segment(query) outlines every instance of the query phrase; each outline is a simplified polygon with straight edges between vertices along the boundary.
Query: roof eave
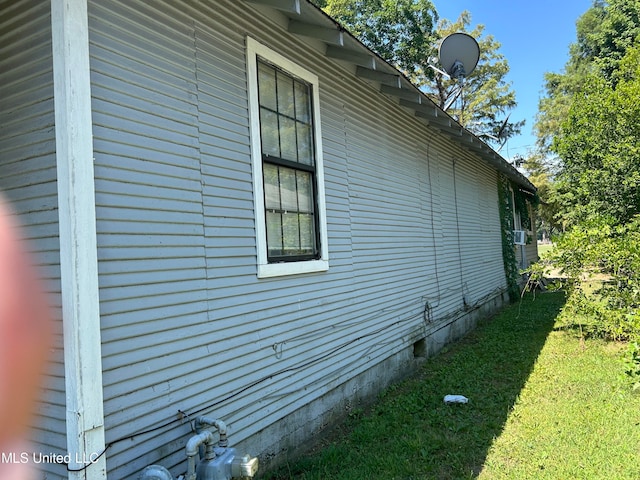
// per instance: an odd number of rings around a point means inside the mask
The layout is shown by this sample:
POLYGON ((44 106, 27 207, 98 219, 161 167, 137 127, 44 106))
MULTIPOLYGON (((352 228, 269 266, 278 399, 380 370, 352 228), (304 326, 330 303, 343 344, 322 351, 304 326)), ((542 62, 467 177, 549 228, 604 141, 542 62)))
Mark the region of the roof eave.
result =
POLYGON ((350 33, 334 19, 308 0, 243 0, 249 3, 257 4, 276 9, 288 18, 288 31, 294 35, 308 37, 324 43, 326 56, 332 59, 348 63, 355 66, 355 76, 378 83, 380 92, 397 98, 401 106, 413 110, 414 114, 446 135, 456 143, 466 149, 475 153, 484 161, 522 188, 534 194, 537 189, 527 178, 490 146, 474 134, 465 128, 443 110, 396 68, 370 49, 350 33))

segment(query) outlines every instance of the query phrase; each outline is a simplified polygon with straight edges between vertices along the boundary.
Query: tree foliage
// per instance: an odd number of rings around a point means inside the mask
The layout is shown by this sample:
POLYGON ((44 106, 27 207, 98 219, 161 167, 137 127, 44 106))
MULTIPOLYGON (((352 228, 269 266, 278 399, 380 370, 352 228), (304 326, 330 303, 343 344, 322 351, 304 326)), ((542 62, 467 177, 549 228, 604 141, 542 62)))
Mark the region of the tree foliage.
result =
POLYGON ((545 96, 541 99, 534 129, 537 135, 537 154, 544 158, 552 183, 545 196, 541 195, 543 203, 555 205, 557 223, 569 226, 584 219, 593 213, 611 215, 623 223, 633 216, 637 203, 634 193, 634 183, 637 179, 634 157, 637 151, 635 143, 636 134, 633 124, 637 119, 632 95, 637 95, 632 77, 637 76, 632 67, 634 59, 627 58, 640 37, 640 3, 636 0, 595 0, 593 5, 576 21, 577 41, 571 45, 569 59, 562 73, 546 73, 545 78, 545 96))
POLYGON ((577 62, 590 64, 608 80, 615 82, 615 73, 620 69, 621 63, 627 52, 637 40, 640 33, 640 5, 637 0, 610 0, 606 2, 602 0, 596 0, 593 6, 579 21, 577 25, 577 33, 578 41, 573 53, 577 62))
POLYGON ((539 104, 539 110, 534 127, 537 137, 538 147, 545 153, 549 153, 552 141, 568 111, 574 95, 580 92, 585 78, 589 75, 596 74, 615 87, 616 77, 615 73, 627 51, 637 40, 640 33, 640 3, 636 0, 595 0, 593 6, 576 21, 577 41, 570 46, 569 59, 562 73, 545 73, 545 94, 539 104))
POLYGON ((538 188, 536 193, 540 201, 536 210, 536 231, 541 235, 548 239, 560 233, 564 230, 564 226, 558 217, 559 205, 555 197, 552 193, 554 186, 554 173, 549 167, 544 156, 537 152, 532 152, 523 162, 522 166, 526 170, 528 179, 538 188))
MULTIPOLYGON (((465 32, 477 40, 480 48, 480 57, 477 67, 465 80, 465 87, 463 93, 448 112, 456 117, 461 124, 488 142, 499 143, 508 138, 519 133, 524 122, 505 122, 508 112, 516 106, 515 93, 506 79, 509 69, 508 61, 499 51, 501 45, 491 34, 484 35, 484 25, 477 25, 471 29, 471 12, 463 11, 455 22, 444 19, 439 21, 436 30, 436 37, 441 40, 451 33, 465 32)), ((440 107, 444 108, 456 92, 458 83, 455 79, 449 78, 440 73, 436 73, 434 81, 422 83, 423 87, 440 107)))
POLYGON ((640 339, 640 317, 637 312, 640 307, 640 216, 626 224, 617 226, 610 218, 597 217, 589 220, 573 228, 559 239, 555 249, 551 250, 544 263, 533 267, 533 273, 538 276, 543 275, 544 266, 550 264, 559 268, 567 279, 568 301, 561 319, 570 325, 580 324, 583 335, 591 335, 616 340, 640 339))
POLYGON ((317 4, 346 27, 366 45, 386 60, 398 68, 415 84, 428 94, 442 109, 455 94, 457 82, 435 72, 429 65, 429 59, 437 56, 437 48, 440 40, 453 32, 465 32, 476 38, 480 46, 481 56, 477 68, 467 77, 464 92, 448 111, 462 124, 488 142, 500 143, 519 132, 524 122, 504 122, 508 112, 516 106, 515 93, 506 79, 509 69, 508 62, 499 51, 501 44, 491 35, 484 35, 484 25, 479 25, 470 30, 471 14, 465 10, 455 22, 439 20, 437 12, 431 0, 315 0, 317 4))
POLYGON ((570 228, 559 240, 557 247, 545 262, 564 272, 568 278, 569 294, 565 317, 587 324, 586 332, 614 339, 633 340, 630 373, 640 388, 640 233, 640 85, 640 3, 636 0, 596 0, 593 6, 577 21, 577 42, 571 47, 569 60, 562 74, 546 74, 547 96, 541 101, 536 126, 540 152, 557 154, 558 164, 550 195, 558 209, 557 218, 570 228), (583 288, 588 278, 595 278, 597 287, 583 288))
POLYGON ((640 210, 640 117, 640 48, 630 49, 613 75, 618 79, 615 86, 601 74, 593 73, 587 76, 579 93, 574 96, 566 118, 555 138, 552 147, 562 160, 562 168, 557 178, 558 199, 567 221, 574 224, 596 216, 610 217, 618 224, 628 223, 640 210))
POLYGON ((433 3, 429 0, 323 0, 319 5, 330 15, 338 20, 366 45, 383 58, 393 64, 415 82, 418 72, 427 72, 428 55, 424 54, 430 52, 435 39, 433 31, 438 17, 433 3))

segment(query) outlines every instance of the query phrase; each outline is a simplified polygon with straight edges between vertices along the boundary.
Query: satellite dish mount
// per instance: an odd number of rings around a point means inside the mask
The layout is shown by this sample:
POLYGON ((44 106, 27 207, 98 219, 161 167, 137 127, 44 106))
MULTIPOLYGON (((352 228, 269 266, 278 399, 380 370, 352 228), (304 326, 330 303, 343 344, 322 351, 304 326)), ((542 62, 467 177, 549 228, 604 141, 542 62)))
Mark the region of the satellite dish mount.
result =
POLYGON ((456 61, 453 65, 451 69, 452 71, 450 76, 456 79, 460 82, 462 82, 466 76, 466 71, 462 62, 458 61, 456 61))

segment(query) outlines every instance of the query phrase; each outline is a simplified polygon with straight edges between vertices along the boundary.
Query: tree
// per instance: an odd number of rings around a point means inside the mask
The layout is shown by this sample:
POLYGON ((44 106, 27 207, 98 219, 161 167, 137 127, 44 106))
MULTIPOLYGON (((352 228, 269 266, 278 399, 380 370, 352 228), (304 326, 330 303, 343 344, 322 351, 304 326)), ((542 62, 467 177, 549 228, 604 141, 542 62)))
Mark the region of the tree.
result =
POLYGON ((550 238, 564 231, 564 226, 558 219, 559 206, 555 196, 554 185, 553 180, 554 176, 543 156, 536 152, 531 152, 528 157, 524 159, 522 166, 527 172, 527 176, 532 183, 537 187, 537 194, 540 201, 536 213, 536 232, 550 238))
POLYGON ((627 52, 637 40, 640 33, 640 5, 637 0, 596 0, 593 7, 579 21, 577 27, 578 41, 575 53, 582 62, 592 63, 596 69, 600 71, 606 80, 616 82, 614 73, 619 70, 621 63, 627 52))
POLYGON ((636 350, 632 351, 633 373, 636 386, 640 386, 640 276, 640 188, 640 105, 637 101, 640 96, 640 46, 628 49, 613 73, 596 68, 585 77, 581 89, 572 96, 567 115, 550 147, 561 158, 561 167, 555 182, 555 198, 560 208, 562 218, 570 227, 546 261, 567 275, 568 301, 564 309, 571 318, 587 318, 589 323, 587 332, 609 338, 635 340, 636 350), (585 279, 594 274, 603 275, 608 281, 596 289, 583 287, 585 279))
MULTIPOLYGON (((610 338, 634 340, 629 373, 640 388, 640 223, 640 107, 637 100, 640 95, 640 4, 637 0, 596 0, 593 5, 577 22, 577 42, 570 48, 570 58, 562 74, 546 74, 547 96, 541 100, 536 125, 540 154, 553 153, 559 159, 557 173, 550 193, 559 209, 557 217, 570 227, 545 261, 566 274, 568 299, 564 311, 573 321, 586 319, 585 332, 610 338), (584 288, 584 280, 596 273, 608 279, 598 288, 584 288)), ((541 267, 532 271, 534 277, 545 273, 541 267)))
POLYGON ((414 82, 418 73, 427 71, 428 53, 435 41, 433 30, 438 15, 431 0, 321 0, 320 4, 327 13, 338 20, 366 45, 387 61, 391 62, 414 82))
MULTIPOLYGON (((435 35, 441 40, 451 33, 465 32, 477 40, 480 48, 480 57, 477 67, 465 80, 465 86, 462 94, 449 111, 464 126, 486 141, 500 143, 519 132, 525 121, 509 122, 505 120, 509 111, 516 106, 515 93, 505 79, 509 69, 507 60, 499 51, 501 44, 491 35, 484 35, 484 25, 478 25, 470 31, 471 13, 464 10, 455 22, 444 19, 439 21, 435 35)), ((455 93, 458 82, 439 73, 435 73, 435 81, 423 81, 422 88, 429 92, 439 106, 443 109, 455 93)))
POLYGON ((562 168, 557 178, 559 197, 566 218, 574 224, 599 216, 610 217, 618 226, 627 223, 640 212, 640 115, 640 47, 631 48, 620 61, 617 70, 611 73, 603 72, 593 73, 586 77, 581 92, 573 96, 568 114, 552 144, 552 149, 562 158, 562 168), (612 83, 607 77, 615 76, 617 80, 612 83))
POLYGON ((630 179, 634 178, 633 162, 627 157, 633 149, 629 147, 634 138, 623 130, 624 122, 614 127, 615 122, 632 113, 622 107, 624 100, 620 96, 625 89, 632 88, 628 82, 618 93, 614 93, 620 81, 632 74, 628 67, 622 68, 623 59, 640 35, 640 3, 636 0, 595 0, 593 5, 576 21, 577 39, 570 47, 569 59, 562 73, 546 73, 545 78, 545 95, 540 101, 534 129, 537 136, 537 155, 544 157, 553 179, 549 194, 557 207, 558 220, 566 225, 578 223, 594 212, 607 213, 622 222, 629 218, 622 212, 631 210, 624 204, 632 199, 630 179), (628 178, 621 169, 622 165, 632 167, 628 178), (581 148, 578 142, 584 142, 581 148))
POLYGON ((615 85, 616 79, 615 74, 624 55, 640 35, 640 3, 636 0, 595 0, 593 5, 576 21, 577 41, 570 46, 569 59, 562 73, 545 73, 544 97, 540 100, 539 109, 534 126, 537 138, 537 147, 544 153, 549 153, 553 138, 559 132, 562 121, 566 117, 573 96, 581 90, 585 78, 592 73, 599 72, 605 81, 615 85))
MULTIPOLYGON (((438 41, 454 31, 467 31, 471 21, 471 14, 465 10, 455 22, 441 20, 435 29, 438 16, 431 0, 316 0, 316 4, 320 6, 330 15, 338 20, 366 45, 383 58, 398 68, 415 84, 428 94, 442 108, 454 94, 455 81, 451 81, 436 73, 429 65, 429 59, 437 54, 438 41)), ((456 116, 461 124, 480 136, 486 141, 500 143, 505 139, 518 133, 524 122, 503 122, 508 112, 516 105, 515 94, 505 79, 509 69, 507 61, 499 52, 500 45, 491 35, 483 36, 484 27, 480 24, 468 33, 478 39, 481 50, 481 58, 475 71, 467 77, 464 93, 448 112, 456 116)))

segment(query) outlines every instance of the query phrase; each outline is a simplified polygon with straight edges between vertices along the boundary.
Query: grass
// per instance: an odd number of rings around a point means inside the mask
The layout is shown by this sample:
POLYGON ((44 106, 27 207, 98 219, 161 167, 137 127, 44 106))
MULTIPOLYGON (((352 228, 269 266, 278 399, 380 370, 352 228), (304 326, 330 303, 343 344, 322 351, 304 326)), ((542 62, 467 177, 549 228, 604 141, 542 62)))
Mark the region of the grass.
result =
POLYGON ((512 305, 491 320, 482 323, 476 331, 426 363, 415 377, 387 390, 370 410, 353 413, 346 423, 311 454, 264 476, 272 480, 439 479, 632 479, 640 479, 640 396, 634 396, 622 374, 621 345, 577 338, 572 332, 554 328, 555 319, 565 301, 562 293, 546 293, 535 297, 525 297, 521 305, 512 305), (442 397, 447 394, 461 394, 470 398, 467 405, 444 405, 442 397))
POLYGON ((638 461, 640 453, 640 398, 631 394, 628 383, 620 375, 623 370, 620 357, 622 345, 593 340, 582 342, 564 332, 553 332, 541 353, 541 357, 507 421, 503 432, 490 449, 480 479, 640 479, 640 465, 638 461))
POLYGON ((554 248, 554 244, 548 243, 550 244, 538 244, 538 254, 541 256, 545 253, 553 249, 554 248))

